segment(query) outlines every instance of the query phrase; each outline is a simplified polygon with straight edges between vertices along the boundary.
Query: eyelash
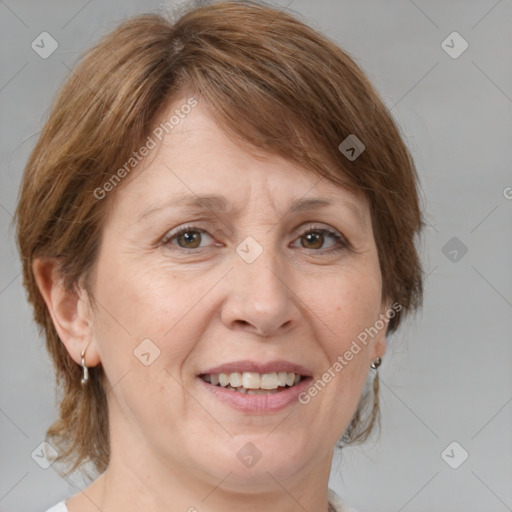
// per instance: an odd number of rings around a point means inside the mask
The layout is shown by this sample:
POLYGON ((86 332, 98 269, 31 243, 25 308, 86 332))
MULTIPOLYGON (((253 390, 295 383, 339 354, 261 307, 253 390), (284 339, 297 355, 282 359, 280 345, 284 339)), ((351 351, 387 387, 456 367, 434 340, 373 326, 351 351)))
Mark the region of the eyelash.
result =
MULTIPOLYGON (((335 247, 325 250, 320 250, 310 249, 319 254, 337 253, 342 250, 350 249, 350 245, 343 236, 341 236, 338 232, 325 228, 318 228, 314 226, 308 226, 306 230, 301 233, 298 238, 306 235, 312 233, 326 234, 332 237, 336 242, 335 247)), ((210 234, 206 230, 190 225, 185 225, 166 235, 165 235, 160 244, 167 246, 173 246, 177 249, 186 252, 193 253, 201 248, 187 249, 183 248, 171 243, 171 241, 188 232, 196 232, 210 234)))

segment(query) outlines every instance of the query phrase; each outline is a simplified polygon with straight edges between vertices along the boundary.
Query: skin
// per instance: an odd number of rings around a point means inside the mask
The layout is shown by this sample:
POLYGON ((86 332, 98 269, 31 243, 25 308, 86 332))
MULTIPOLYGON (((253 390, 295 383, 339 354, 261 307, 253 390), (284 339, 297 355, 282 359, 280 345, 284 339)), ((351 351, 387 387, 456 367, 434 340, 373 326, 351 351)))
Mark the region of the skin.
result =
POLYGON ((207 368, 238 360, 269 361, 283 359, 306 366, 317 380, 344 353, 362 330, 372 325, 389 306, 381 302, 382 280, 367 200, 280 158, 253 154, 226 134, 199 103, 115 192, 90 283, 97 306, 92 308, 86 292, 69 293, 59 284, 53 262, 37 260, 33 265, 37 280, 58 332, 69 353, 78 365, 85 346, 88 366, 102 365, 105 370, 110 423, 111 459, 108 470, 82 492, 67 500, 69 512, 130 510, 163 511, 211 511, 326 511, 328 482, 334 447, 355 412, 372 361, 384 354, 386 343, 383 329, 305 406, 297 402, 276 413, 245 414, 219 401, 198 382, 197 375, 207 368), (232 212, 191 212, 171 206, 176 198, 190 193, 224 195, 232 212), (289 214, 288 207, 294 199, 327 197, 334 205, 321 209, 289 214), (151 365, 145 367, 133 352, 148 337, 161 352, 151 365), (250 235, 264 251, 249 265, 235 250, 250 235), (250 469, 241 463, 236 453, 249 441, 263 454, 250 469), (188 224, 207 233, 188 230, 190 235, 162 243, 162 238, 174 228, 188 224), (334 252, 337 242, 331 235, 318 235, 318 229, 330 229, 342 235, 351 245, 334 252), (152 213, 148 211, 161 203, 171 205, 152 213))

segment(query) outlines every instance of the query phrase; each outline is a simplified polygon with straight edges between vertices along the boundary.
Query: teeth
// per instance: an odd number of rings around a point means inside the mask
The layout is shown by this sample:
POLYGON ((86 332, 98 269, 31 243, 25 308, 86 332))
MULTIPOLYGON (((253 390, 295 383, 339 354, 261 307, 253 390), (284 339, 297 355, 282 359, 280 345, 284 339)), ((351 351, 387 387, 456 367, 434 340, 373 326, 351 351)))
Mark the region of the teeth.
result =
POLYGON ((261 385, 261 380, 260 375, 259 373, 251 372, 244 372, 242 375, 242 386, 248 389, 259 389, 261 385))
POLYGON ((230 379, 230 385, 234 388, 241 387, 242 385, 242 374, 240 373, 231 373, 230 376, 229 381, 230 379))
POLYGON ((222 373, 220 374, 219 375, 219 382, 222 387, 225 387, 230 384, 230 376, 226 374, 222 373))
POLYGON ((217 386, 223 387, 240 392, 250 394, 262 394, 278 392, 278 388, 290 387, 297 384, 301 381, 301 376, 297 374, 284 372, 277 372, 262 374, 255 372, 235 372, 230 374, 222 373, 219 374, 203 375, 203 380, 217 386))
POLYGON ((256 389, 248 389, 247 392, 247 394, 256 395, 261 395, 274 394, 278 392, 277 389, 272 390, 256 389))
POLYGON ((270 373, 268 374, 263 374, 261 377, 261 384, 260 388, 263 389, 269 390, 276 389, 279 387, 279 383, 277 373, 270 373))

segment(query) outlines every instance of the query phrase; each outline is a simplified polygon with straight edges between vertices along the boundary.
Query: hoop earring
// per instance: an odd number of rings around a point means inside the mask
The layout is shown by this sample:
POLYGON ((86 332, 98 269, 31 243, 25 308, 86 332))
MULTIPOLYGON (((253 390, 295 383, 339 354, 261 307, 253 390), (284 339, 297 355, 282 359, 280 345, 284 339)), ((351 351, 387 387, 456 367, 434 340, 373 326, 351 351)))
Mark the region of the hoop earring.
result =
POLYGON ((89 379, 89 375, 88 368, 86 365, 85 359, 85 355, 86 349, 83 349, 81 355, 81 365, 83 369, 83 376, 81 380, 81 384, 84 385, 87 383, 89 379))
POLYGON ((375 370, 381 365, 382 361, 381 357, 379 357, 371 363, 370 367, 374 370, 375 370))

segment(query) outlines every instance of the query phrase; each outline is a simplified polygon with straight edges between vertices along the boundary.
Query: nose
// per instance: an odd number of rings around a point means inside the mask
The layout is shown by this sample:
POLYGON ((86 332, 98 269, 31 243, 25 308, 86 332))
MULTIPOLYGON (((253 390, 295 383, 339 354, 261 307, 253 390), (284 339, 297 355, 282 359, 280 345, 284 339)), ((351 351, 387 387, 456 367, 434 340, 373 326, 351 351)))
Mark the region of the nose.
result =
POLYGON ((227 277, 227 295, 222 307, 221 316, 222 321, 226 327, 232 330, 247 331, 258 336, 267 337, 281 336, 295 327, 300 316, 296 304, 297 298, 293 290, 293 283, 290 283, 290 272, 285 265, 271 249, 266 249, 253 261, 243 258, 243 252, 234 254, 233 261, 233 268, 227 277))

